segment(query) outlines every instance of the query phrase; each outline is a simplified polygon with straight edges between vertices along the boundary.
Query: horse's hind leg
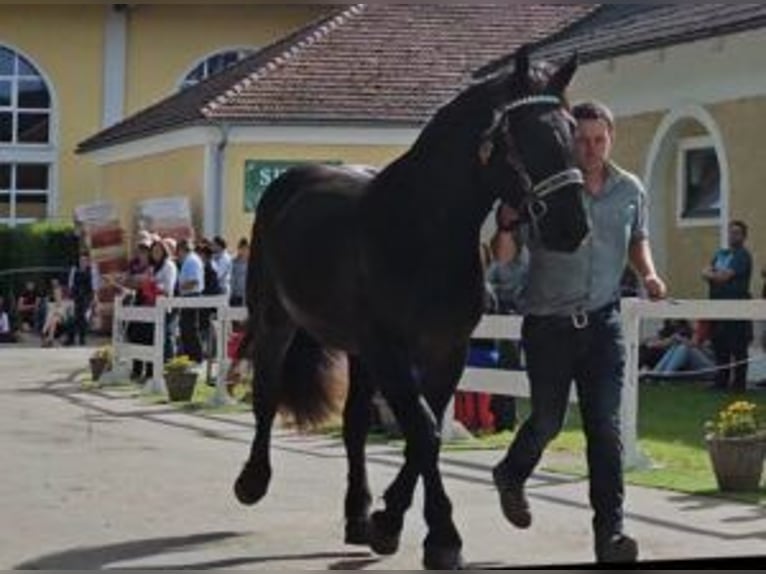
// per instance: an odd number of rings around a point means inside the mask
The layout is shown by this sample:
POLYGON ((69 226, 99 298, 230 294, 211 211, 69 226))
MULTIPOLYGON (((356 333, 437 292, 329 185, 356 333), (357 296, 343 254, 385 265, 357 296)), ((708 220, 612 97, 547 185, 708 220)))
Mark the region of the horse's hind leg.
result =
POLYGON ((369 430, 373 387, 357 356, 349 356, 349 388, 343 415, 343 436, 348 464, 347 489, 345 501, 345 543, 364 545, 369 544, 369 511, 372 501, 365 464, 365 445, 369 430))
POLYGON ((260 322, 254 337, 253 411, 255 419, 256 430, 249 457, 234 485, 235 495, 241 503, 249 505, 255 504, 266 494, 271 477, 270 444, 272 427, 278 405, 280 379, 285 357, 296 331, 295 327, 281 308, 267 321, 260 322))

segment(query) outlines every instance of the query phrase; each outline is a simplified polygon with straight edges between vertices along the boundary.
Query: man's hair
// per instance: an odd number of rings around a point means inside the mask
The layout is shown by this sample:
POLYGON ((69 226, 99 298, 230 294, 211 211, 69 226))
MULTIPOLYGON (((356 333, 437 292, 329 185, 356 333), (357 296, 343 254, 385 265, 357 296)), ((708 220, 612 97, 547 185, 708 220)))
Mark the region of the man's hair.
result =
POLYGON ((216 235, 213 239, 213 243, 222 249, 226 250, 227 246, 227 243, 225 239, 221 236, 220 235, 216 235))
POLYGON ((239 241, 238 244, 238 248, 245 248, 249 246, 249 243, 247 238, 246 237, 242 237, 239 241))
POLYGON ((746 223, 744 221, 740 220, 732 220, 729 225, 739 227, 744 237, 747 237, 748 233, 748 227, 746 223))
POLYGON ((604 104, 595 100, 582 102, 577 104, 572 108, 571 113, 576 120, 603 120, 611 131, 614 127, 614 118, 610 109, 604 104))
POLYGON ((179 251, 183 250, 190 253, 193 249, 193 245, 190 239, 182 238, 177 241, 176 250, 179 251))

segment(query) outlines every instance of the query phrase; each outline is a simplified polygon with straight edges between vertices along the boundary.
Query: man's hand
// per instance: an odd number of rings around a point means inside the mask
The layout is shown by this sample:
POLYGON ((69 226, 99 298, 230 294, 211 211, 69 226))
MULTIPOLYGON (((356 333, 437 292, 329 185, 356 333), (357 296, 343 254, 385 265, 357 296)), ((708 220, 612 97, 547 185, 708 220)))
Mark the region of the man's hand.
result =
POLYGON ((651 300, 657 300, 664 299, 667 295, 667 289, 663 280, 658 275, 647 275, 643 280, 644 287, 648 295, 651 300))

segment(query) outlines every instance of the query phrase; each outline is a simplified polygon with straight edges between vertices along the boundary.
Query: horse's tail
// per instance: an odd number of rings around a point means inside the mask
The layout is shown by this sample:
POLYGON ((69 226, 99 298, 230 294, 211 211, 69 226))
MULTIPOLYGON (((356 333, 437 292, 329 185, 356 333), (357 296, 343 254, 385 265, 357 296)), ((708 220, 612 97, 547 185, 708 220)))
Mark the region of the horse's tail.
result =
POLYGON ((298 428, 315 427, 325 421, 332 415, 338 413, 340 400, 340 388, 338 379, 333 376, 338 357, 324 348, 304 330, 299 328, 287 352, 283 365, 280 390, 280 406, 293 415, 298 428))

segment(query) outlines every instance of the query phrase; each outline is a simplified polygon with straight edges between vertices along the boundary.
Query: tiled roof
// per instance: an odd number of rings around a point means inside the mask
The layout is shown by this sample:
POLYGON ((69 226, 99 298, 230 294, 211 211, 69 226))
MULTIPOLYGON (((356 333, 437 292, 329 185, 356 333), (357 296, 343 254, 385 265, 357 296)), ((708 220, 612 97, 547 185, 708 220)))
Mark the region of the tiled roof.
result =
POLYGON ((435 110, 468 83, 477 68, 505 54, 514 52, 521 44, 539 41, 593 10, 593 6, 541 4, 496 5, 412 4, 408 5, 353 5, 301 30, 209 80, 171 97, 82 142, 78 151, 89 151, 188 125, 211 124, 225 121, 237 124, 260 123, 402 123, 416 125, 425 122, 435 110))
MULTIPOLYGON (((728 3, 604 5, 579 21, 542 41, 534 53, 540 56, 554 59, 577 50, 583 63, 702 39, 754 29, 766 27, 766 4, 749 4, 732 2, 728 3)), ((486 71, 506 63, 506 56, 487 67, 486 71)))

